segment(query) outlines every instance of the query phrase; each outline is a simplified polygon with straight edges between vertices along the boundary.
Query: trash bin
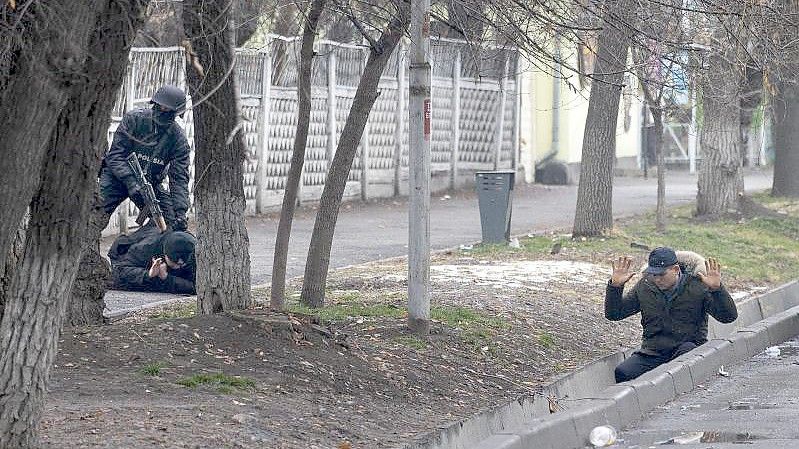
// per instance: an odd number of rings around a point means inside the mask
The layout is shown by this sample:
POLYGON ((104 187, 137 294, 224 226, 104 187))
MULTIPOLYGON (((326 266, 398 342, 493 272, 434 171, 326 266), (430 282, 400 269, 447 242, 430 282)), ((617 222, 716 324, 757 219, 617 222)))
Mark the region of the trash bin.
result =
POLYGON ((509 243, 512 203, 512 194, 516 172, 508 170, 504 171, 476 172, 476 177, 483 243, 509 243))

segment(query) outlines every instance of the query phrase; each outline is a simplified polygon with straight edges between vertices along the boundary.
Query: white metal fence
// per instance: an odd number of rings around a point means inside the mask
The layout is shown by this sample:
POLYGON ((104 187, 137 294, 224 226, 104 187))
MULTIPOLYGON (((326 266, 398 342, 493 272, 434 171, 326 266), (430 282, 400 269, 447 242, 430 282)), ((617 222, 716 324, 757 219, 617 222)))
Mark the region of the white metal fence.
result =
MULTIPOLYGON (((432 169, 434 175, 447 178, 443 186, 454 187, 471 178, 472 171, 517 167, 519 100, 517 86, 518 53, 514 50, 495 47, 475 49, 465 41, 433 40, 431 47, 433 68, 432 169)), ((299 60, 300 39, 274 36, 265 48, 258 50, 238 49, 236 61, 248 152, 243 174, 248 213, 268 211, 280 205, 289 167, 297 121, 297 71, 299 60)), ((408 168, 407 110, 408 100, 406 47, 400 46, 393 55, 380 82, 380 94, 369 117, 345 191, 347 198, 387 196, 403 190, 408 168)), ((317 42, 312 81, 312 112, 300 196, 301 201, 316 201, 320 196, 339 135, 347 118, 368 53, 367 47, 324 41, 317 42)), ((131 52, 127 78, 116 102, 109 134, 110 139, 125 110, 146 104, 154 91, 165 82, 185 88, 185 62, 182 48, 171 48, 134 48, 131 52)), ((105 232, 113 233, 125 229, 137 212, 132 204, 125 203, 105 232)), ((193 145, 192 113, 190 107, 181 123, 193 145)))

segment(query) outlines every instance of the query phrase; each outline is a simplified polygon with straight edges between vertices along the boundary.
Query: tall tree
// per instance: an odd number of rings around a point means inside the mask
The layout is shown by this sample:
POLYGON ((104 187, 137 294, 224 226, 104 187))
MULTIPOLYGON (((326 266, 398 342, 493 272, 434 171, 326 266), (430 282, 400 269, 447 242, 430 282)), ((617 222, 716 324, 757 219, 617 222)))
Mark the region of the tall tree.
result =
MULTIPOLYGON (((666 228, 665 185, 666 166, 663 148, 664 116, 664 109, 662 101, 662 90, 655 86, 650 85, 645 82, 642 89, 647 106, 652 116, 654 135, 655 140, 653 144, 657 162, 657 185, 656 218, 655 223, 657 232, 664 232, 666 228)), ((645 79, 642 75, 640 79, 645 79)))
POLYGON ((247 308, 251 304, 249 242, 244 217, 246 203, 243 185, 243 165, 246 155, 238 93, 234 73, 234 27, 231 22, 233 1, 188 0, 184 2, 183 16, 188 42, 186 69, 190 94, 193 100, 193 112, 195 131, 195 174, 194 195, 198 230, 197 251, 197 292, 198 308, 203 314, 247 308))
POLYGON ((799 84, 794 80, 776 80, 775 85, 776 94, 772 99, 774 146, 775 153, 773 182, 771 194, 777 196, 799 197, 799 177, 797 173, 799 169, 799 125, 799 84))
POLYGON ((297 199, 300 180, 305 157, 305 153, 311 117, 311 87, 314 52, 314 43, 320 18, 327 0, 313 0, 305 21, 300 52, 300 65, 298 73, 298 112, 297 125, 291 162, 287 177, 280 218, 276 238, 271 285, 271 307, 279 310, 284 307, 286 268, 291 230, 297 199))
POLYGON ((729 22, 733 20, 728 16, 720 16, 714 19, 719 21, 713 32, 710 43, 704 51, 705 62, 699 74, 699 86, 702 93, 703 118, 699 136, 702 150, 702 162, 698 178, 697 206, 696 214, 702 216, 717 216, 739 208, 739 194, 743 192, 743 174, 740 132, 740 113, 739 88, 742 84, 743 68, 738 62, 740 50, 732 33, 729 22))
MULTIPOLYGON (((106 134, 115 97, 124 76, 128 52, 146 1, 101 0, 89 2, 48 2, 46 13, 40 17, 58 37, 71 40, 72 51, 61 55, 75 57, 73 71, 64 74, 59 66, 50 77, 59 77, 68 94, 65 106, 60 108, 47 144, 40 177, 36 179, 38 189, 30 205, 30 215, 24 247, 5 287, 5 305, 0 326, 0 447, 37 447, 38 422, 42 411, 50 373, 57 351, 58 337, 65 314, 72 282, 80 266, 78 262, 85 244, 101 156, 106 147, 106 134), (73 52, 87 53, 89 58, 79 56, 73 52)), ((39 108, 53 107, 49 101, 37 102, 39 108)), ((3 109, 12 107, 5 103, 3 109)))
POLYGON ((680 43, 684 41, 684 35, 681 24, 684 17, 679 8, 683 0, 666 0, 662 2, 645 4, 646 8, 640 11, 639 24, 641 34, 649 37, 633 40, 632 53, 645 102, 652 117, 653 140, 652 145, 656 157, 657 169, 657 195, 655 221, 656 231, 661 233, 666 231, 666 215, 665 192, 667 167, 665 162, 664 139, 664 121, 679 111, 680 107, 675 100, 678 94, 677 90, 687 86, 687 79, 674 79, 684 72, 684 67, 678 61, 682 49, 680 43))
POLYGON ((581 167, 576 211, 573 229, 573 236, 598 236, 612 227, 612 182, 615 153, 617 119, 624 72, 625 71, 633 24, 638 6, 638 0, 611 0, 604 3, 605 10, 602 17, 603 27, 598 38, 598 50, 591 88, 583 141, 581 167))
POLYGON ((5 272, 4 265, 18 228, 38 185, 42 163, 50 135, 60 111, 66 103, 71 85, 75 83, 85 60, 89 31, 85 24, 93 22, 96 1, 53 1, 46 5, 41 2, 32 2, 29 8, 12 8, 9 2, 3 2, 0 31, 0 40, 4 43, 0 76, 0 139, 0 211, 0 273, 5 272))
POLYGON ((771 194, 777 196, 799 197, 799 125, 799 53, 799 44, 795 38, 799 33, 799 22, 795 19, 799 13, 799 4, 792 0, 781 0, 776 4, 773 26, 774 51, 767 63, 774 93, 770 101, 773 113, 774 169, 773 185, 771 194))
POLYGON ((324 303, 324 293, 329 265, 329 259, 336 222, 346 181, 370 112, 379 94, 377 88, 380 79, 393 51, 408 27, 410 14, 409 3, 400 1, 395 4, 396 11, 378 40, 372 42, 368 59, 358 85, 348 117, 340 137, 321 197, 305 267, 304 280, 301 298, 304 303, 312 307, 321 307, 324 303))

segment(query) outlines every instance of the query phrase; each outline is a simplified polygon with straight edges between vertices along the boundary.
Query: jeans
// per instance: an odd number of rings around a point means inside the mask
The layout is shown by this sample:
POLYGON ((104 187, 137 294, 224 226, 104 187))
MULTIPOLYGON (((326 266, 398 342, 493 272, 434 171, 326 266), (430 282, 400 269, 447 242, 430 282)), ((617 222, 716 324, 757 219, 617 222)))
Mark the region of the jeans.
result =
POLYGON ((698 346, 692 342, 685 342, 676 348, 673 352, 669 353, 655 355, 645 354, 638 352, 634 353, 622 363, 617 366, 614 372, 617 383, 634 379, 646 372, 650 371, 656 367, 690 351, 698 346))

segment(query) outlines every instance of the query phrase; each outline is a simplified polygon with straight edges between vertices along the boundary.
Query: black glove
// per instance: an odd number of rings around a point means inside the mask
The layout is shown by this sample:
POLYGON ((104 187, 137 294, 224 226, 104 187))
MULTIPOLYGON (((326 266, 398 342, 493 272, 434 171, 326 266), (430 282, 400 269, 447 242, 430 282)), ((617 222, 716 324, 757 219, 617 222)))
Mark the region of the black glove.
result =
POLYGON ((129 194, 130 199, 136 206, 140 211, 144 211, 146 208, 146 204, 140 190, 136 188, 136 191, 129 194))
POLYGON ((184 217, 175 218, 172 228, 175 231, 187 232, 187 219, 184 217))

